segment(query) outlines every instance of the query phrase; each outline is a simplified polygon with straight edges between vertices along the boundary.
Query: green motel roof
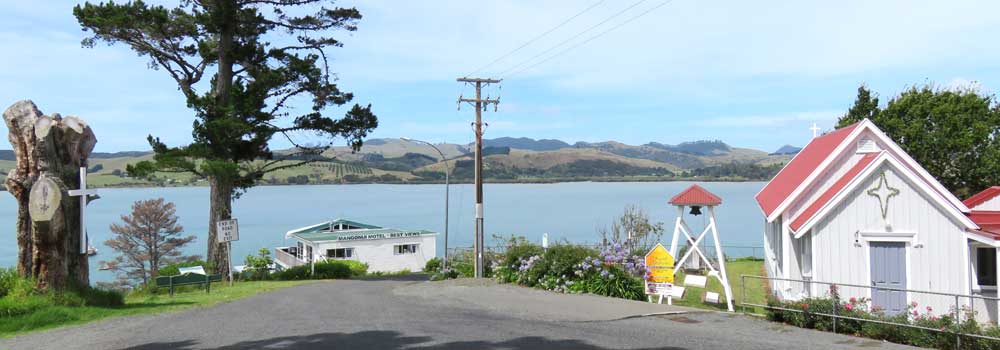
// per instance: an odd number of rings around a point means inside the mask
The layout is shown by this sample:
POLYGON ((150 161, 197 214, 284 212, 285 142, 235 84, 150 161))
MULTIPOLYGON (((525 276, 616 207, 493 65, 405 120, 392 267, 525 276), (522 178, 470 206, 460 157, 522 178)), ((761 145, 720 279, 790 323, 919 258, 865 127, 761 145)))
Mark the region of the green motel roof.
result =
POLYGON ((286 233, 286 238, 296 237, 303 240, 312 242, 343 241, 372 240, 411 237, 436 234, 435 232, 426 230, 404 230, 380 227, 353 221, 341 219, 325 222, 293 230, 286 233), (330 228, 340 225, 341 223, 345 229, 331 231, 330 228))

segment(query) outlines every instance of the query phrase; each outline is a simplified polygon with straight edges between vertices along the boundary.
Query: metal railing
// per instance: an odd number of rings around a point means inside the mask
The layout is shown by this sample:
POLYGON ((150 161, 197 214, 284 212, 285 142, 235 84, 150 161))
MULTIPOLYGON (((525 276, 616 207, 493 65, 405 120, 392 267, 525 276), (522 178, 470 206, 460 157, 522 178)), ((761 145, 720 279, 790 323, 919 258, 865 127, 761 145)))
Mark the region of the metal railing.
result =
POLYGON ((299 259, 295 256, 287 252, 286 249, 289 247, 279 247, 274 249, 275 251, 275 260, 283 265, 287 268, 306 264, 305 262, 299 259))
MULTIPOLYGON (((904 327, 942 333, 953 333, 956 337, 956 349, 961 347, 962 337, 1000 341, 1000 338, 962 331, 962 314, 964 307, 968 307, 968 317, 976 318, 976 300, 982 301, 987 312, 991 303, 995 310, 1000 303, 1000 298, 980 295, 971 295, 940 292, 853 284, 828 282, 800 279, 790 279, 749 275, 741 275, 741 294, 740 305, 744 314, 751 314, 747 310, 748 306, 752 307, 813 315, 832 318, 832 331, 837 334, 837 320, 846 320, 873 323, 904 327), (862 318, 838 313, 842 302, 845 288, 849 292, 845 295, 850 295, 850 290, 867 290, 869 296, 875 291, 899 292, 906 293, 910 300, 923 299, 926 304, 940 304, 940 300, 948 300, 956 327, 952 329, 926 327, 911 323, 892 322, 884 318, 862 318), (816 312, 771 305, 766 301, 762 304, 747 301, 747 279, 765 281, 770 285, 764 290, 770 290, 773 285, 780 284, 801 283, 800 294, 806 298, 828 298, 833 301, 832 313, 816 312), (812 292, 818 286, 824 286, 821 290, 836 290, 836 293, 828 293, 824 295, 812 292), (962 304, 962 300, 968 300, 968 304, 962 304)), ((795 288, 786 288, 786 290, 795 290, 795 288)), ((793 301, 798 298, 786 298, 793 301)), ((878 306, 872 304, 872 309, 878 306)), ((909 314, 905 319, 910 320, 909 314)), ((927 313, 932 313, 930 308, 927 313)))

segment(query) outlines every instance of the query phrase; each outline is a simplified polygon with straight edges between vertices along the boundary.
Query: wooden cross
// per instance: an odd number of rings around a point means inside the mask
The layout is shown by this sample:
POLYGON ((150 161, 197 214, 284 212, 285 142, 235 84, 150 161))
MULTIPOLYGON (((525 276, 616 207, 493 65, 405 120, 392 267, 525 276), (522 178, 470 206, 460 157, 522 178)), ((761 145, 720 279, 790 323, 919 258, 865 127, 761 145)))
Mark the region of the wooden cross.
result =
POLYGON ((96 196, 98 192, 94 189, 88 189, 86 183, 87 167, 80 167, 80 189, 76 190, 69 190, 68 193, 71 196, 76 196, 80 197, 80 254, 87 254, 88 250, 88 242, 89 238, 86 232, 85 209, 90 196, 96 196))

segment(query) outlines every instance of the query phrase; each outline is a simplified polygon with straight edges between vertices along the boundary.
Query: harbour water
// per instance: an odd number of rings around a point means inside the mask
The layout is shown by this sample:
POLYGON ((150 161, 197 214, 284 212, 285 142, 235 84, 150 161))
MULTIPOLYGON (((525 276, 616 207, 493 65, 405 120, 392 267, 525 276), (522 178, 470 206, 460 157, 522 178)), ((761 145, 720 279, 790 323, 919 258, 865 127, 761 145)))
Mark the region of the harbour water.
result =
MULTIPOLYGON (((442 233, 438 238, 438 255, 443 254, 444 236, 444 185, 371 185, 262 186, 251 189, 234 203, 234 216, 239 220, 240 240, 233 243, 233 263, 240 266, 245 256, 260 249, 286 245, 283 235, 286 231, 336 218, 347 218, 384 227, 433 230, 442 233)), ((598 230, 609 226, 627 205, 635 205, 645 210, 655 222, 664 222, 664 243, 668 245, 677 209, 666 204, 670 198, 689 186, 691 182, 615 182, 609 183, 578 182, 547 184, 486 184, 484 190, 487 245, 492 235, 518 235, 539 242, 543 233, 548 233, 551 240, 565 240, 576 243, 598 242, 600 238, 598 230)), ((208 187, 173 187, 165 188, 99 189, 101 199, 89 203, 87 221, 92 243, 100 253, 91 259, 92 281, 108 281, 114 277, 110 272, 97 270, 98 261, 113 259, 115 253, 102 243, 111 237, 109 226, 128 213, 133 201, 161 197, 176 204, 180 224, 184 226, 186 234, 199 237, 186 250, 192 254, 204 254, 208 223, 208 187)), ((753 197, 763 186, 762 182, 718 182, 700 184, 723 199, 723 203, 716 211, 722 244, 729 246, 762 246, 762 215, 753 197)), ((474 186, 464 184, 451 186, 450 231, 449 246, 454 247, 472 246, 474 225, 474 186)), ((14 231, 17 204, 9 194, 0 195, 0 227, 7 227, 0 236, 0 266, 11 266, 15 264, 17 246, 14 231)), ((700 232, 705 216, 687 216, 692 229, 700 232)))

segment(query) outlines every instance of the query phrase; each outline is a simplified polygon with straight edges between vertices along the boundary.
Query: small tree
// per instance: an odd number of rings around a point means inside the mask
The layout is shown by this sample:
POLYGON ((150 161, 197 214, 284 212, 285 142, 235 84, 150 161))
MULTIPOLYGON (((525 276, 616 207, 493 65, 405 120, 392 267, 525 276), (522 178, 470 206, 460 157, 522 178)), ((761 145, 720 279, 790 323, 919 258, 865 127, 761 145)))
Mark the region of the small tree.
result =
POLYGON ((602 245, 606 246, 610 244, 617 243, 621 244, 626 247, 632 252, 639 251, 643 252, 652 248, 655 244, 659 242, 664 232, 663 223, 658 222, 652 223, 647 212, 635 205, 629 205, 625 209, 622 215, 617 218, 613 223, 610 229, 604 229, 598 230, 602 237, 602 245))
POLYGON ((105 244, 121 254, 113 260, 104 262, 108 269, 118 273, 119 284, 123 285, 148 284, 149 280, 156 277, 160 268, 168 264, 189 260, 198 259, 198 256, 183 256, 180 248, 195 240, 195 236, 182 236, 183 227, 177 223, 175 204, 159 199, 136 201, 132 206, 132 214, 121 216, 122 224, 111 224, 110 229, 114 234, 113 238, 105 241, 105 244))
POLYGON ((262 248, 258 251, 258 255, 247 255, 245 262, 245 276, 250 279, 255 280, 265 280, 270 272, 273 259, 270 255, 270 250, 266 248, 262 248))

